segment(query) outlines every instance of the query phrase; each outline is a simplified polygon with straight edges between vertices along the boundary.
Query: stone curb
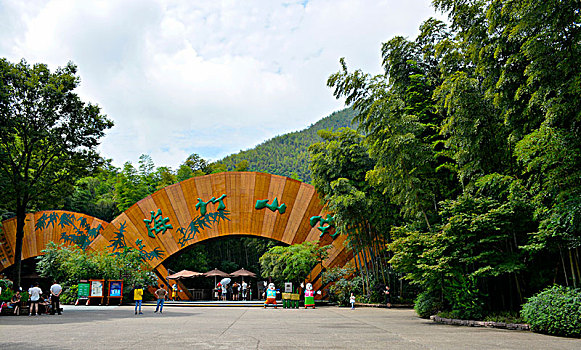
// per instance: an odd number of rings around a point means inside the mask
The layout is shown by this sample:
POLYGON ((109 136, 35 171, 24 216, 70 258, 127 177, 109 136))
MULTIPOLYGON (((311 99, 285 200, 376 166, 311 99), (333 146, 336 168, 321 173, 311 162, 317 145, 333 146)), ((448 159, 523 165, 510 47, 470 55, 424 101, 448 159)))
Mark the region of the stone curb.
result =
MULTIPOLYGON (((358 307, 365 307, 382 308, 386 308, 388 307, 384 304, 375 304, 361 303, 357 303, 356 301, 355 306, 358 307)), ((393 304, 392 303, 391 308, 413 308, 413 304, 393 304)))
POLYGON ((505 329, 512 330, 530 331, 530 326, 527 324, 519 324, 499 322, 485 321, 464 320, 456 319, 443 318, 437 315, 433 315, 429 317, 434 322, 443 324, 452 325, 464 326, 477 327, 484 327, 505 329))

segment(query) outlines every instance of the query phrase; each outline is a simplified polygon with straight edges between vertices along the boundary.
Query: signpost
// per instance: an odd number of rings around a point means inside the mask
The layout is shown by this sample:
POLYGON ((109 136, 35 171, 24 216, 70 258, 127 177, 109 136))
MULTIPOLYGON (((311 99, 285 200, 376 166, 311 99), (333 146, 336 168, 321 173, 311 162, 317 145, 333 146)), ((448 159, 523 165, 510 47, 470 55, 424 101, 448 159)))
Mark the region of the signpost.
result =
POLYGON ((104 282, 103 278, 98 280, 89 280, 90 286, 90 292, 89 299, 87 303, 88 306, 93 299, 99 299, 99 304, 100 306, 103 302, 104 295, 103 291, 104 287, 104 282))
POLYGON ((109 281, 108 296, 107 305, 109 305, 111 301, 111 299, 119 299, 119 304, 123 303, 122 302, 123 294, 123 281, 121 280, 111 280, 109 281))

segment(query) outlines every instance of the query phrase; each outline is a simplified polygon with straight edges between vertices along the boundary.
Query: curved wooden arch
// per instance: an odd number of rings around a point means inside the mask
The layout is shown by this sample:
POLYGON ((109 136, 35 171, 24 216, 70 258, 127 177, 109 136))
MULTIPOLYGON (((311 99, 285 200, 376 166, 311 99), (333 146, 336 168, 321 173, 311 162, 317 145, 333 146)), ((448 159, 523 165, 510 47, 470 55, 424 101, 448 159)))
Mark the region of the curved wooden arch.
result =
MULTIPOLYGON (((106 248, 113 253, 122 252, 124 245, 140 251, 144 260, 158 272, 159 277, 167 276, 167 271, 162 264, 166 259, 187 247, 208 239, 233 235, 243 235, 258 236, 292 244, 319 240, 320 245, 330 244, 329 257, 311 273, 310 279, 320 286, 319 275, 322 268, 342 266, 354 256, 344 243, 346 236, 340 235, 333 239, 330 235, 333 231, 327 232, 321 236, 320 223, 311 226, 311 217, 326 217, 326 213, 314 186, 287 177, 255 172, 227 172, 192 178, 164 188, 141 200, 121 214, 110 223, 82 214, 63 211, 45 211, 28 214, 26 220, 22 260, 38 256, 49 241, 77 244, 84 249, 99 250, 106 248), (258 209, 257 201, 261 201, 268 206, 258 209)), ((15 218, 3 222, 4 236, 0 238, 0 272, 13 264, 16 222, 15 218)))

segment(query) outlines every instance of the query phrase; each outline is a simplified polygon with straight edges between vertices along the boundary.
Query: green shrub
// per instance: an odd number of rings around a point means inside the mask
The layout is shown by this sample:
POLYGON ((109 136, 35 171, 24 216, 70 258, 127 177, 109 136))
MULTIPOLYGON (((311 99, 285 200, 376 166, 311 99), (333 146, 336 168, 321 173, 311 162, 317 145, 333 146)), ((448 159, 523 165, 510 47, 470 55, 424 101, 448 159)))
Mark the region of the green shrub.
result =
POLYGON ((435 315, 441 308, 441 304, 438 298, 433 295, 432 293, 428 292, 421 292, 417 297, 414 304, 414 308, 416 312, 420 317, 424 318, 428 318, 432 315, 435 315))
POLYGON ((484 321, 496 322, 511 323, 527 323, 520 316, 518 312, 514 311, 506 311, 502 312, 498 312, 492 313, 488 315, 484 318, 484 321))
POLYGON ((323 273, 323 283, 326 284, 333 283, 329 289, 329 294, 331 302, 337 302, 340 306, 345 306, 349 305, 350 294, 352 293, 356 296, 358 301, 367 301, 363 295, 363 282, 361 277, 356 275, 354 270, 350 265, 342 268, 333 268, 328 270, 323 273))
POLYGON ((23 305, 28 302, 29 298, 29 293, 25 291, 21 292, 21 301, 23 305))
POLYGON ((78 285, 74 285, 70 286, 63 286, 63 291, 60 297, 60 303, 63 304, 73 304, 76 302, 78 294, 78 285))
POLYGON ((14 293, 11 289, 13 284, 11 280, 3 278, 0 278, 0 287, 2 291, 0 295, 0 302, 9 301, 10 301, 14 293))
POLYGON ((450 306, 452 312, 453 318, 460 319, 482 319, 484 312, 484 303, 482 300, 482 295, 477 286, 477 279, 473 277, 455 276, 457 277, 449 281, 451 288, 446 288, 445 297, 446 300, 450 306))
POLYGON ((3 288, 0 297, 0 302, 6 302, 11 301, 13 294, 14 296, 14 292, 12 289, 8 288, 3 288))
POLYGON ((581 337, 581 289, 559 286, 554 286, 544 290, 532 297, 522 306, 521 315, 530 326, 533 331, 547 334, 572 337, 581 337))

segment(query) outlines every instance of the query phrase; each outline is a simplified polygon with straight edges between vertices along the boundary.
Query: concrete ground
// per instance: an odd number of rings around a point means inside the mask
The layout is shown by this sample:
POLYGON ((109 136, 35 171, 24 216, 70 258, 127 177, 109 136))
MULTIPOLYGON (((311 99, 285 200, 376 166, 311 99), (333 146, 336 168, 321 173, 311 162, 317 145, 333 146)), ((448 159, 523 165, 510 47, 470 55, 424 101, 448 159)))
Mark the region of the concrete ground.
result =
POLYGON ((322 307, 315 309, 265 309, 254 307, 166 307, 163 314, 154 314, 151 306, 144 307, 144 315, 134 315, 133 307, 80 307, 66 306, 63 316, 0 316, 0 349, 171 349, 175 348, 204 349, 449 349, 581 349, 581 340, 547 336, 529 332, 439 325, 417 317, 413 310, 404 309, 350 308, 322 307))

